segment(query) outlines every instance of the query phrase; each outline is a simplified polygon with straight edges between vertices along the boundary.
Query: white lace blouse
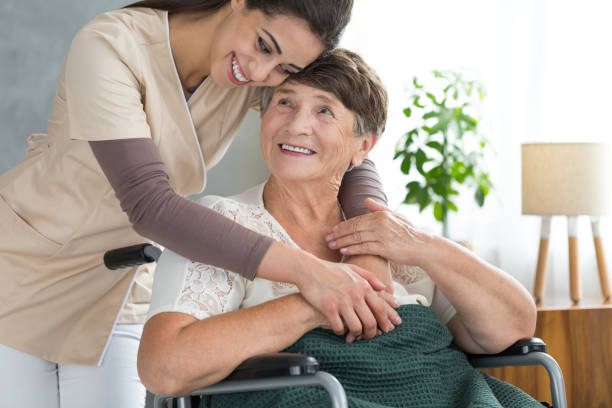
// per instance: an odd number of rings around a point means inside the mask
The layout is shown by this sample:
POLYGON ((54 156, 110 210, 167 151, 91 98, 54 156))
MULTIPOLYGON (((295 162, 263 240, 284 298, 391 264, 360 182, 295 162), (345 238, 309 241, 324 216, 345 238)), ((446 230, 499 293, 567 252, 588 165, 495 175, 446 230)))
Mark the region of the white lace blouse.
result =
MULTIPOLYGON (((147 319, 161 312, 178 312, 191 315, 200 320, 215 315, 249 307, 287 295, 298 292, 298 288, 293 284, 278 282, 257 278, 251 281, 233 272, 210 265, 192 261, 171 251, 166 249, 160 258, 156 270, 151 303, 147 319)), ((263 191, 264 183, 235 196, 229 197, 207 196, 200 199, 199 203, 215 210, 238 223, 257 232, 289 245, 297 247, 285 230, 263 206, 263 191)), ((445 324, 455 315, 455 309, 425 272, 420 267, 390 264, 392 274, 394 294, 400 304, 419 304, 431 307, 441 322, 445 324)))

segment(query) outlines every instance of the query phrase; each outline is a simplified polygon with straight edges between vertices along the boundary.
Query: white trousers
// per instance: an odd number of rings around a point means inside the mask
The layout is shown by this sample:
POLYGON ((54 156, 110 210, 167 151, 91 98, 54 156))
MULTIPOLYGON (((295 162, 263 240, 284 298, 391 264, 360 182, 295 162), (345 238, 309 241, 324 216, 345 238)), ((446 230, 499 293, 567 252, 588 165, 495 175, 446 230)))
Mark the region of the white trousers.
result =
POLYGON ((137 374, 137 353, 143 327, 141 324, 124 324, 115 326, 109 346, 101 366, 87 366, 64 364, 58 364, 0 345, 0 408, 26 407, 67 408, 87 407, 92 408, 144 408, 146 391, 137 374))

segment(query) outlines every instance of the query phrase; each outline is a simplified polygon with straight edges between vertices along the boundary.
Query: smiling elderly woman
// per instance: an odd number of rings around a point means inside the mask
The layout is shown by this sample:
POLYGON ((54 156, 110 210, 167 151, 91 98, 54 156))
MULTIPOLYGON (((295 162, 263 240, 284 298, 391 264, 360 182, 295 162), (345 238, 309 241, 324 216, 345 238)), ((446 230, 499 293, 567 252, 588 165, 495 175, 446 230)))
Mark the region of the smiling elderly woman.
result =
MULTIPOLYGON (((506 274, 447 241, 411 229, 416 249, 411 266, 392 262, 396 256, 391 252, 387 280, 394 293, 378 292, 390 305, 397 301, 403 322, 394 330, 383 326, 371 341, 339 336, 328 330, 331 324, 304 299, 295 286, 257 278, 252 282, 232 272, 190 260, 169 251, 163 253, 157 269, 150 312, 144 330, 138 358, 139 372, 144 384, 153 392, 178 396, 222 379, 244 360, 255 355, 283 350, 314 355, 323 369, 337 376, 344 385, 352 406, 505 406, 527 407, 540 405, 521 391, 483 375, 469 366, 465 357, 451 342, 468 352, 496 353, 522 337, 533 335, 533 306, 528 293, 506 274), (441 262, 449 257, 456 268, 441 262)), ((266 182, 232 198, 205 196, 199 202, 249 228, 289 245, 297 246, 324 260, 339 262, 343 254, 327 245, 326 233, 344 217, 337 198, 341 180, 348 167, 360 165, 384 129, 388 96, 378 77, 355 53, 336 49, 278 87, 263 93, 262 102, 261 149, 272 176, 266 182)), ((327 400, 322 390, 309 388, 226 395, 213 398, 213 406, 226 407, 317 406, 327 400)))

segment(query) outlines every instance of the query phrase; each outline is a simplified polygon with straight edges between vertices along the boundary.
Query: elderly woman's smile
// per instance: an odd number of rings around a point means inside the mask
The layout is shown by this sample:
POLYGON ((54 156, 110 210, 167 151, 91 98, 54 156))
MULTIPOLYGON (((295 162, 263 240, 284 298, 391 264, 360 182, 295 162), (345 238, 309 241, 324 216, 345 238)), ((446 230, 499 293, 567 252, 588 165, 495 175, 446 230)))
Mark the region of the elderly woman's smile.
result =
POLYGON ((332 93, 304 84, 289 81, 275 90, 271 100, 262 118, 261 141, 263 156, 273 176, 294 181, 298 179, 305 181, 312 181, 316 179, 327 184, 332 180, 333 184, 339 183, 349 164, 359 165, 367 152, 362 146, 365 135, 358 137, 354 136, 355 114, 350 110, 332 93))
POLYGON ((283 143, 284 144, 279 144, 279 146, 283 152, 287 153, 287 154, 300 156, 301 155, 309 155, 316 154, 316 152, 305 147, 297 146, 295 146, 283 143))

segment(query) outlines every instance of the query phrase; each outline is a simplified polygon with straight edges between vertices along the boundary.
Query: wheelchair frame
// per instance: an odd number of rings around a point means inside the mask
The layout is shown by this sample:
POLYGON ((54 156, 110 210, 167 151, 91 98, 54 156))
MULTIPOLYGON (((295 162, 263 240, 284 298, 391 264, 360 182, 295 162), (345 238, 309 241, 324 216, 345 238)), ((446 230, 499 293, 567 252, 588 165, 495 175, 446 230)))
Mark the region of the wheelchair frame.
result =
MULTIPOLYGON (((315 358, 299 354, 274 353, 253 357, 245 361, 224 380, 216 384, 197 390, 186 396, 176 396, 154 395, 154 408, 165 408, 168 401, 177 400, 177 408, 191 408, 191 396, 200 396, 229 393, 256 391, 298 386, 321 386, 329 393, 332 408, 347 408, 348 404, 345 391, 339 381, 332 375, 319 369, 319 365, 315 358)), ((507 366, 542 365, 549 375, 552 403, 554 408, 567 408, 564 380, 560 367, 554 359, 546 353, 546 345, 540 338, 530 338, 520 340, 500 353, 492 355, 467 355, 469 361, 475 368, 489 368, 507 366)), ((138 265, 157 261, 162 251, 150 244, 140 244, 108 251, 104 256, 104 262, 108 269, 115 269, 138 265)))

